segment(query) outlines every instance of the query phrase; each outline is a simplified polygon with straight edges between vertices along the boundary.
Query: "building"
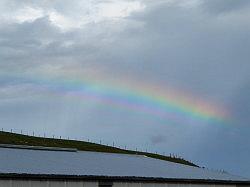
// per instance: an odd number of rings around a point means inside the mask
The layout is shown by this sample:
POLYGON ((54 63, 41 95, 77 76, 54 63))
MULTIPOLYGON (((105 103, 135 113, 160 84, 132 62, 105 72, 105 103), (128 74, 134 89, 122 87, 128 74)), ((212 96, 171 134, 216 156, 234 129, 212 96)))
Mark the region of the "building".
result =
POLYGON ((69 149, 38 147, 4 145, 0 145, 0 187, 99 187, 152 187, 211 187, 231 187, 250 186, 250 180, 223 172, 210 171, 206 169, 150 158, 145 156, 122 154, 79 151, 75 149, 69 149))

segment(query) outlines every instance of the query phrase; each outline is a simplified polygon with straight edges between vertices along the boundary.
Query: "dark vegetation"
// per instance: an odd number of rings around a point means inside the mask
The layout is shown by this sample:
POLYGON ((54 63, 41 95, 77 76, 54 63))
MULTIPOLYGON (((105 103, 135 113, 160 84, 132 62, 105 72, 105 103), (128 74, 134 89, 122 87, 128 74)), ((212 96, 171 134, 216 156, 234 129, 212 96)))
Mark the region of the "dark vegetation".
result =
POLYGON ((123 149, 111 146, 102 145, 100 144, 82 141, 72 140, 59 139, 49 138, 38 137, 25 135, 15 133, 0 131, 0 144, 24 145, 33 146, 55 147, 64 148, 76 148, 77 150, 88 151, 103 152, 114 153, 131 154, 144 155, 153 158, 169 161, 173 162, 192 166, 196 166, 196 165, 192 163, 181 158, 172 157, 153 153, 144 152, 128 150, 123 149))

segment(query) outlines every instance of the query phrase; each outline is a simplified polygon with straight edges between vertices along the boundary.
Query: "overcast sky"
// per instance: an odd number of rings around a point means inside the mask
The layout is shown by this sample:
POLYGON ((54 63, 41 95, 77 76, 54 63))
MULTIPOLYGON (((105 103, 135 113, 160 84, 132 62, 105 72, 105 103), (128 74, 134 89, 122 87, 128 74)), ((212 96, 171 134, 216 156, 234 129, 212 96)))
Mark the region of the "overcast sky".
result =
MULTIPOLYGON (((96 141, 110 144, 114 141, 118 145, 166 154, 175 153, 199 165, 212 169, 223 169, 234 174, 250 177, 250 135, 250 32, 250 1, 246 0, 114 0, 63 1, 0 0, 0 126, 4 129, 31 133, 61 136, 96 141), (161 107, 161 102, 157 98, 171 91, 173 97, 162 98, 177 104, 180 98, 192 102, 187 105, 181 99, 180 104, 173 105, 179 109, 183 106, 199 111, 206 103, 213 112, 208 114, 227 119, 223 122, 192 116, 193 112, 173 112, 174 118, 166 110, 163 117, 151 112, 161 107), (91 91, 86 97, 86 83, 91 91), (111 95, 112 100, 107 103, 107 99, 111 95), (139 100, 146 95, 146 100, 139 100), (148 94, 153 91, 153 95, 148 94)), ((201 115, 206 114, 202 110, 201 115)))

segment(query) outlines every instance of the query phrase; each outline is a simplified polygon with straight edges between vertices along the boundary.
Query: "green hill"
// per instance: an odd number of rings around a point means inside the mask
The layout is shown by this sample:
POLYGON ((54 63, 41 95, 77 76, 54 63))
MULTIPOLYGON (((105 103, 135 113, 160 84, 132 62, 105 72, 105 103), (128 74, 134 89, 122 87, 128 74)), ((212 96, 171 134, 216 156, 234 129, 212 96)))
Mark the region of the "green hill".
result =
POLYGON ((82 141, 70 140, 60 139, 46 138, 31 136, 14 133, 0 131, 0 144, 9 144, 18 145, 39 146, 49 147, 70 148, 75 148, 79 150, 87 151, 104 152, 113 153, 132 154, 143 155, 154 158, 173 162, 192 166, 196 166, 196 165, 192 163, 181 158, 177 158, 156 154, 152 153, 135 151, 122 149, 115 147, 109 146, 93 143, 82 141))

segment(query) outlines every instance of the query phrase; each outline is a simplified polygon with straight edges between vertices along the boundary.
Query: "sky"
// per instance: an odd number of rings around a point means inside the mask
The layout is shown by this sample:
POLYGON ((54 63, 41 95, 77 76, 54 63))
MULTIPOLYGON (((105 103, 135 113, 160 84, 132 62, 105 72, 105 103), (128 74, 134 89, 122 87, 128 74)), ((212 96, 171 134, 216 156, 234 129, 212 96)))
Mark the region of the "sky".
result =
POLYGON ((233 174, 250 178, 250 142, 250 62, 250 1, 246 0, 117 0, 90 0, 86 1, 46 0, 41 1, 23 0, 0 0, 0 127, 5 130, 40 135, 52 136, 93 141, 123 147, 166 154, 175 154, 211 170, 224 170, 233 174))

